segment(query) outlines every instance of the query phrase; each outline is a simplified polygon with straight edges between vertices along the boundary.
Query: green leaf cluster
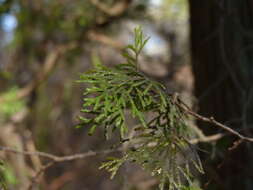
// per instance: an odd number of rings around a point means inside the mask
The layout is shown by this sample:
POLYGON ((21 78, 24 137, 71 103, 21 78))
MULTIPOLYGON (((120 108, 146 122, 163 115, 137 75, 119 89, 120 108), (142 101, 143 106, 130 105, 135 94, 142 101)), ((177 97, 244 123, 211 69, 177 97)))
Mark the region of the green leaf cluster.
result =
POLYGON ((190 145, 187 140, 188 130, 185 122, 186 116, 172 100, 172 96, 167 94, 163 85, 148 78, 137 68, 138 62, 138 57, 148 39, 145 39, 140 27, 135 30, 135 39, 133 45, 129 45, 123 55, 126 59, 125 63, 119 64, 110 69, 97 61, 94 69, 80 76, 80 82, 84 82, 90 86, 84 91, 83 107, 81 111, 85 114, 80 117, 81 125, 90 126, 89 134, 93 134, 97 127, 101 127, 105 130, 105 135, 109 138, 108 132, 120 131, 121 142, 128 142, 127 149, 122 158, 110 158, 108 162, 103 163, 101 167, 111 172, 111 177, 113 178, 122 164, 126 162, 133 162, 139 164, 144 169, 160 179, 160 189, 167 188, 171 190, 185 188, 184 184, 192 185, 192 177, 190 167, 193 166, 202 173, 203 171, 199 158, 190 145), (138 119, 139 123, 135 128, 126 124, 126 112, 130 113, 132 117, 138 119), (129 137, 129 130, 134 130, 134 135, 129 137), (151 119, 147 115, 152 115, 151 119))
POLYGON ((5 184, 15 184, 16 182, 16 180, 14 174, 10 168, 11 167, 8 167, 1 159, 0 161, 0 189, 5 190, 7 190, 7 185, 5 184))
POLYGON ((17 93, 19 89, 17 87, 13 87, 8 90, 0 95, 2 100, 4 100, 1 102, 0 111, 1 115, 5 117, 3 118, 7 118, 11 116, 22 109, 23 107, 24 109, 24 104, 25 104, 23 100, 21 100, 17 99, 17 93))

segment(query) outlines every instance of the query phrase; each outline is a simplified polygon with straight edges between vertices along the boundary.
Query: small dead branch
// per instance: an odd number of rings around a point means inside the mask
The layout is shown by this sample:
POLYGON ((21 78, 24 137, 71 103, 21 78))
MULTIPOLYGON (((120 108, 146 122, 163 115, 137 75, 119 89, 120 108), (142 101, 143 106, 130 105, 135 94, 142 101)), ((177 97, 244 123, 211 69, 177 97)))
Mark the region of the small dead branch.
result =
POLYGON ((104 34, 93 31, 89 31, 87 34, 88 38, 91 40, 96 41, 101 43, 112 47, 116 49, 117 50, 123 51, 121 50, 123 50, 125 46, 121 43, 117 41, 116 40, 111 38, 108 36, 104 35, 104 34))
POLYGON ((116 3, 112 6, 111 7, 104 3, 104 2, 97 0, 89 0, 91 4, 101 11, 102 12, 108 15, 108 16, 115 17, 120 15, 124 13, 125 11, 129 6, 131 2, 131 0, 121 0, 116 3))
MULTIPOLYGON (((54 50, 48 54, 42 67, 40 72, 38 73, 36 78, 34 79, 28 84, 24 87, 20 89, 17 93, 17 95, 16 99, 21 99, 26 97, 31 94, 32 91, 37 87, 44 81, 45 81, 53 69, 56 65, 62 54, 68 50, 76 46, 76 44, 75 43, 71 44, 73 43, 65 45, 63 45, 58 47, 54 50)), ((5 100, 4 98, 0 96, 0 103, 4 102, 5 100)))
POLYGON ((40 176, 43 175, 46 170, 51 167, 57 163, 58 163, 77 160, 84 159, 88 157, 94 156, 102 154, 108 154, 121 151, 121 148, 117 149, 111 149, 100 151, 94 152, 96 151, 90 151, 83 153, 75 154, 67 156, 58 156, 51 154, 43 152, 35 152, 21 151, 14 148, 8 147, 4 147, 0 146, 0 151, 3 151, 7 153, 11 153, 29 156, 37 156, 51 160, 46 164, 41 166, 40 168, 35 174, 32 178, 30 183, 28 186, 27 190, 32 190, 33 186, 38 183, 39 183, 40 179, 40 176))
POLYGON ((179 96, 177 93, 173 95, 172 98, 173 103, 179 107, 177 108, 179 108, 187 114, 192 116, 198 120, 203 121, 209 123, 226 131, 236 136, 240 139, 244 141, 253 142, 253 138, 245 136, 236 131, 229 127, 217 121, 212 117, 208 118, 209 117, 205 117, 193 111, 182 101, 177 97, 179 96))

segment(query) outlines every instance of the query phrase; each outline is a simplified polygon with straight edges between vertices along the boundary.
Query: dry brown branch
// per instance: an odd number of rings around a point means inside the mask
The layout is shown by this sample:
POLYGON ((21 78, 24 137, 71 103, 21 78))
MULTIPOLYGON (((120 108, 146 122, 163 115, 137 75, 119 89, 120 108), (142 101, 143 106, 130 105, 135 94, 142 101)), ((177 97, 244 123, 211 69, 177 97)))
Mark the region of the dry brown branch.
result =
MULTIPOLYGON (((65 156, 59 156, 43 152, 35 152, 23 151, 15 149, 16 148, 6 147, 0 146, 0 151, 2 151, 8 153, 13 153, 23 155, 37 156, 50 160, 47 164, 42 166, 34 176, 31 181, 29 185, 28 190, 30 190, 33 188, 34 184, 38 183, 40 176, 50 167, 57 163, 82 159, 92 156, 95 156, 99 154, 107 154, 119 151, 122 151, 122 148, 115 149, 111 149, 97 152, 91 151, 90 151, 83 153, 76 154, 65 156)), ((241 140, 234 144, 232 148, 236 147, 243 141, 253 142, 253 138, 248 137, 244 136, 238 132, 223 124, 215 120, 213 117, 209 118, 203 116, 198 114, 193 111, 183 102, 178 98, 178 94, 176 94, 172 96, 172 100, 174 103, 176 105, 184 112, 188 115, 190 115, 197 119, 211 124, 217 127, 221 128, 230 134, 237 136, 237 137, 241 140)), ((200 142, 209 142, 216 141, 226 135, 227 134, 214 134, 216 135, 208 136, 203 136, 198 139, 194 139, 190 140, 190 143, 195 144, 199 143, 200 142)))
POLYGON ((20 99, 29 95, 33 90, 35 88, 43 82, 48 77, 50 73, 53 69, 58 61, 62 54, 68 50, 68 49, 73 48, 73 44, 69 44, 71 45, 66 45, 57 47, 54 51, 50 52, 46 58, 42 70, 38 73, 37 78, 36 78, 29 84, 20 90, 17 95, 17 98, 20 99))
POLYGON ((69 161, 79 160, 80 159, 84 159, 88 157, 95 156, 101 154, 107 154, 117 152, 122 150, 120 149, 111 149, 100 151, 94 152, 96 151, 90 151, 83 153, 75 154, 67 156, 58 156, 51 154, 43 152, 35 152, 21 151, 14 148, 8 147, 4 147, 0 146, 0 151, 3 151, 9 153, 13 153, 22 155, 37 156, 48 159, 51 161, 45 165, 44 165, 41 167, 40 168, 32 178, 31 182, 28 187, 27 190, 31 190, 36 183, 38 183, 40 177, 46 170, 52 166, 57 163, 69 161))
MULTIPOLYGON (((46 79, 57 63, 62 54, 68 50, 74 47, 75 47, 76 44, 72 43, 74 44, 69 44, 60 46, 48 54, 46 58, 42 68, 40 72, 38 73, 36 78, 34 79, 28 84, 24 87, 20 89, 17 93, 17 95, 16 99, 21 99, 27 96, 37 87, 44 81, 46 80, 46 79)), ((4 98, 0 96, 0 103, 1 103, 6 100, 4 98)))
POLYGON ((192 116, 197 119, 211 124, 217 127, 221 128, 226 131, 236 136, 242 140, 244 141, 253 142, 253 138, 245 136, 244 136, 238 132, 227 126, 217 121, 212 117, 208 118, 209 117, 205 117, 193 111, 182 101, 178 98, 178 94, 176 92, 173 96, 172 101, 183 111, 187 114, 192 116))
POLYGON ((89 0, 91 4, 95 6, 98 9, 104 13, 112 17, 114 17, 120 15, 125 12, 125 11, 129 6, 132 0, 123 0, 119 1, 116 3, 111 7, 104 3, 98 0, 89 0))
POLYGON ((124 45, 118 41, 115 40, 101 33, 98 33, 94 31, 89 31, 87 34, 89 39, 95 41, 97 41, 101 43, 112 47, 116 49, 121 51, 122 50, 124 49, 124 45))
MULTIPOLYGON (((122 151, 122 148, 105 150, 97 152, 91 151, 90 151, 83 153, 75 154, 67 156, 59 156, 43 152, 36 151, 38 152, 21 151, 14 148, 8 147, 4 147, 0 146, 0 151, 3 151, 7 153, 12 153, 29 156, 35 156, 43 158, 50 160, 47 164, 41 166, 37 172, 34 175, 31 180, 29 185, 28 186, 27 190, 32 190, 35 184, 39 183, 41 175, 43 175, 46 170, 52 166, 57 163, 82 159, 84 159, 91 156, 95 156, 101 154, 107 154, 115 152, 122 151)), ((217 135, 208 136, 197 139, 193 139, 189 141, 192 144, 196 144, 202 142, 209 142, 216 141, 226 135, 224 134, 215 134, 217 135)))
MULTIPOLYGON (((23 139, 22 138, 18 132, 16 126, 20 124, 26 117, 28 113, 28 109, 22 109, 22 110, 17 113, 16 113, 11 117, 9 122, 1 126, 0 138, 0 142, 2 146, 11 147, 15 147, 18 149, 22 150, 24 147, 23 139)), ((12 167, 15 171, 15 174, 20 181, 19 185, 19 189, 22 190, 26 187, 26 185, 29 181, 29 180, 28 175, 31 175, 32 175, 33 171, 28 167, 27 166, 24 156, 21 156, 17 158, 15 155, 8 155, 7 159, 9 163, 11 163, 12 167), (24 176, 24 173, 29 174, 24 176)), ((0 157, 5 157, 6 153, 7 152, 1 152, 0 157)))
POLYGON ((8 147, 6 147, 0 146, 0 151, 1 151, 18 154, 23 155, 37 156, 48 159, 55 162, 62 162, 69 161, 86 158, 86 157, 95 156, 99 154, 108 154, 114 152, 120 151, 120 149, 111 149, 97 152, 91 151, 90 151, 83 153, 75 154, 67 156, 58 156, 51 154, 43 152, 35 151, 37 152, 21 151, 14 148, 8 147))
MULTIPOLYGON (((26 150, 30 152, 35 152, 36 150, 36 148, 35 143, 33 139, 30 131, 26 130, 25 133, 26 138, 25 136, 26 141, 25 139, 25 145, 27 146, 24 146, 28 149, 26 150)), ((35 171, 39 170, 39 169, 42 165, 41 161, 39 156, 32 156, 31 158, 31 162, 35 171)))
POLYGON ((199 138, 189 140, 189 143, 193 144, 197 144, 202 142, 204 143, 217 141, 218 140, 225 136, 225 134, 214 134, 216 135, 212 135, 199 138))
POLYGON ((28 186, 27 190, 32 190, 34 185, 37 183, 39 183, 39 179, 42 174, 49 168, 55 164, 55 163, 56 162, 52 161, 48 163, 47 164, 42 166, 39 171, 35 174, 31 180, 30 184, 28 186))
MULTIPOLYGON (((28 187, 27 190, 32 190, 33 186, 37 183, 39 183, 40 177, 46 170, 55 164, 61 162, 71 161, 75 160, 82 159, 92 156, 95 156, 99 154, 107 154, 115 152, 120 151, 120 149, 113 149, 115 150, 110 149, 109 150, 99 151, 100 152, 89 151, 85 153, 75 154, 68 156, 57 156, 50 154, 48 154, 46 153, 46 157, 51 159, 53 161, 51 161, 45 165, 41 167, 41 168, 34 176, 31 181, 31 182, 28 187)), ((45 157, 45 154, 42 153, 44 152, 38 152, 40 156, 44 155, 45 157)), ((27 151, 26 153, 28 153, 27 151)))

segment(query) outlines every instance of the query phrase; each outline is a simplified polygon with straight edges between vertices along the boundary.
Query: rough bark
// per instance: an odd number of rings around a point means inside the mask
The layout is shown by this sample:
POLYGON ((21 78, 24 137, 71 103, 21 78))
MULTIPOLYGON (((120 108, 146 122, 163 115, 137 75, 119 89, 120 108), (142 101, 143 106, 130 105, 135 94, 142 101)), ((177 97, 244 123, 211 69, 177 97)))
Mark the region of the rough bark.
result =
MULTIPOLYGON (((253 49, 253 37, 252 32, 253 26, 252 17, 253 5, 250 0, 241 1, 235 0, 212 1, 194 0, 189 0, 190 8, 192 66, 195 79, 195 94, 198 100, 198 111, 202 114, 208 116, 213 116, 218 120, 223 122, 234 128, 251 135, 253 134, 248 127, 252 127, 253 89, 252 85, 253 73, 252 53, 253 49)), ((228 190, 249 189, 253 189, 252 176, 252 167, 250 163, 253 158, 248 145, 244 143, 232 151, 228 151, 228 147, 223 148, 223 153, 219 153, 221 146, 217 145, 218 151, 219 158, 213 166, 209 167, 210 160, 205 163, 207 170, 207 177, 211 181, 205 189, 224 189, 228 190)), ((198 123, 200 127, 206 134, 211 134, 219 131, 212 126, 202 123, 198 123)), ((223 139, 220 143, 226 143, 231 146, 231 140, 236 140, 230 137, 229 139, 223 139)))

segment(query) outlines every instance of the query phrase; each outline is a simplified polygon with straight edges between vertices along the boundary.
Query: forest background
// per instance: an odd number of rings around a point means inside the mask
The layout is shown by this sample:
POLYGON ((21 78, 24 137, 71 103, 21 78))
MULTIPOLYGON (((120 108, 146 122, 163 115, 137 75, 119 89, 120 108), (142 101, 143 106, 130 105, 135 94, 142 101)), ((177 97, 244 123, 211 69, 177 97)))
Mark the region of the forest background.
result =
MULTIPOLYGON (((125 46, 134 41, 133 35, 134 27, 141 25, 145 35, 150 37, 139 59, 140 69, 147 77, 162 83, 166 86, 168 93, 178 92, 182 100, 195 112, 220 122, 241 134, 236 135, 212 122, 196 121, 190 117, 188 122, 192 132, 192 137, 205 171, 204 175, 196 174, 194 183, 203 189, 253 190, 252 146, 244 137, 253 137, 252 131, 253 91, 252 85, 253 69, 252 57, 253 5, 251 1, 219 0, 107 0, 103 1, 93 0, 60 1, 0 0, 0 138, 1 180, 8 189, 47 189, 51 190, 64 189, 72 190, 89 189, 125 189, 147 190, 157 189, 158 181, 135 164, 127 164, 119 172, 113 180, 109 179, 110 174, 98 168, 105 159, 108 148, 115 142, 115 138, 105 142, 103 131, 98 131, 92 136, 88 135, 89 127, 74 128, 79 122, 78 118, 82 105, 83 92, 87 86, 76 82, 81 74, 92 68, 96 62, 101 62, 105 65, 111 67, 124 61, 121 54, 125 46), (38 151, 60 156, 84 153, 82 159, 74 159, 69 162, 60 162, 47 168, 47 160, 38 151)), ((134 125, 136 120, 128 120, 134 125)))

